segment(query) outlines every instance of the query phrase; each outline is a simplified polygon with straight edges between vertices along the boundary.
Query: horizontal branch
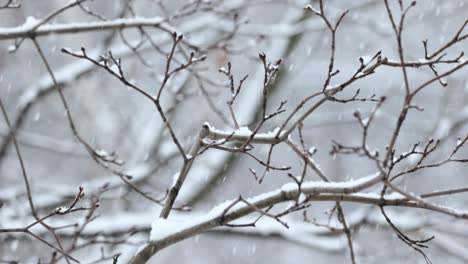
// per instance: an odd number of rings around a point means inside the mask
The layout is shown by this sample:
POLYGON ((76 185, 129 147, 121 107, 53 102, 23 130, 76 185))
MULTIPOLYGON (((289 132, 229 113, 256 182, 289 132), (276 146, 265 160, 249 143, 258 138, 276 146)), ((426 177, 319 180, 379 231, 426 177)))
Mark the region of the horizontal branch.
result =
POLYGON ((285 138, 282 134, 278 137, 276 137, 277 129, 271 132, 265 133, 256 133, 252 139, 250 138, 253 132, 246 127, 242 127, 239 129, 231 132, 229 131, 225 131, 219 130, 211 126, 207 123, 204 124, 209 130, 207 138, 214 140, 224 140, 228 139, 228 141, 233 142, 237 142, 242 143, 250 139, 250 144, 251 143, 266 144, 274 144, 282 142, 285 138))
MULTIPOLYGON (((61 24, 48 24, 42 25, 35 29, 33 28, 42 21, 33 19, 27 20, 22 26, 7 28, 0 28, 0 40, 23 38, 29 38, 43 36, 51 34, 67 34, 85 32, 108 30, 112 30, 124 28, 151 27, 162 27, 166 19, 159 17, 152 18, 137 18, 117 19, 108 21, 85 22, 61 24)), ((165 30, 170 30, 169 26, 164 25, 165 30)))
POLYGON ((303 183, 301 189, 294 183, 286 184, 281 188, 268 193, 262 194, 247 200, 252 206, 245 204, 237 203, 233 205, 233 201, 228 201, 217 206, 208 213, 198 219, 193 219, 190 221, 182 223, 174 223, 170 220, 162 219, 157 219, 153 224, 153 230, 151 234, 151 242, 142 248, 130 262, 131 264, 144 263, 153 255, 160 250, 164 248, 187 238, 233 221, 256 211, 256 208, 263 208, 291 200, 295 199, 300 191, 306 195, 317 195, 322 193, 347 194, 358 192, 370 187, 382 181, 382 176, 379 172, 372 175, 355 180, 337 183, 319 182, 312 181, 303 183), (229 213, 225 212, 226 208, 229 208, 229 213))
MULTIPOLYGON (((297 185, 292 183, 286 184, 276 190, 256 196, 247 200, 249 204, 241 203, 237 203, 233 204, 233 201, 227 201, 215 207, 209 212, 197 218, 190 218, 190 221, 181 222, 164 219, 157 219, 152 225, 151 242, 141 249, 130 262, 131 264, 144 263, 153 255, 162 249, 194 235, 208 231, 214 228, 223 226, 228 223, 254 212, 259 208, 265 208, 288 201, 293 200, 298 196, 298 191, 308 196, 310 201, 343 201, 380 206, 398 206, 420 208, 444 213, 443 211, 434 209, 426 203, 420 203, 397 193, 383 196, 373 193, 361 193, 361 191, 377 184, 382 181, 382 176, 379 172, 372 175, 355 180, 344 182, 322 182, 312 181, 303 183, 300 190, 297 185)), ((452 209, 451 211, 464 218, 468 217, 466 213, 452 209)), ((432 197, 432 194, 423 195, 419 197, 432 197)))

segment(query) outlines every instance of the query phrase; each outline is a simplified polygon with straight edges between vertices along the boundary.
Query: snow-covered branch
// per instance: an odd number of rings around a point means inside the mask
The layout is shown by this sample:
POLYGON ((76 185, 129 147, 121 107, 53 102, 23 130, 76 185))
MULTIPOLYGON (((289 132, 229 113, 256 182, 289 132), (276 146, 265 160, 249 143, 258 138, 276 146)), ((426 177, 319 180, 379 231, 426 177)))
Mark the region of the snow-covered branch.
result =
POLYGON ((366 262, 369 252, 383 245, 367 234, 380 227, 379 235, 398 237, 384 241, 418 252, 428 264, 434 255, 425 249, 434 244, 440 254, 466 259, 455 235, 466 232, 468 187, 462 178, 468 161, 467 152, 465 80, 467 62, 463 47, 466 40, 466 19, 457 17, 466 7, 450 3, 420 6, 408 1, 327 2, 323 1, 171 1, 118 1, 110 3, 80 0, 43 5, 37 13, 38 3, 20 4, 7 0, 0 4, 0 41, 14 42, 1 57, 0 91, 2 114, 0 156, 0 237, 1 262, 116 262, 145 263, 152 257, 177 262, 175 253, 157 254, 163 249, 192 237, 212 232, 245 236, 252 242, 275 235, 284 240, 285 253, 295 243, 312 249, 297 254, 314 254, 318 251, 342 255, 352 264, 366 262), (417 40, 429 19, 434 26, 426 33, 441 39, 417 40), (26 18, 23 25, 11 18, 20 11, 26 18))
POLYGON ((63 24, 48 24, 42 25, 35 29, 35 26, 42 21, 33 17, 29 17, 23 25, 11 28, 0 28, 0 40, 37 37, 53 34, 73 34, 85 32, 108 30, 112 30, 126 28, 151 27, 157 27, 164 28, 165 31, 173 31, 171 28, 164 24, 165 20, 159 17, 147 18, 139 18, 117 19, 110 21, 82 22, 63 24))

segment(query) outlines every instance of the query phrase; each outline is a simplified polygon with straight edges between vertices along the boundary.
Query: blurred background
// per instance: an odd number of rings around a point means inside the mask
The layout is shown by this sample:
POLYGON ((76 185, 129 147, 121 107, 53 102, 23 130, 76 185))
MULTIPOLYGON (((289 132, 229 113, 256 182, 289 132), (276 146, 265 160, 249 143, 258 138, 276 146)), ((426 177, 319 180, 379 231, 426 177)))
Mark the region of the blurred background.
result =
MULTIPOLYGON (((94 0, 69 9, 54 17, 48 24, 98 23, 118 19, 163 18, 165 27, 127 28, 42 36, 37 39, 63 91, 79 135, 95 149, 115 154, 126 164, 113 167, 134 177, 130 182, 155 199, 163 197, 182 164, 178 151, 152 102, 99 67, 61 52, 64 47, 76 52, 83 46, 89 56, 98 59, 109 51, 121 60, 126 78, 154 96, 163 79, 166 59, 172 45, 171 36, 172 30, 184 35, 184 42, 176 49, 174 67, 187 61, 185 55, 194 50, 196 56, 206 55, 206 60, 174 75, 165 87, 161 103, 184 149, 188 150, 205 121, 219 129, 233 131, 233 126, 226 102, 231 99, 226 77, 217 70, 230 62, 236 84, 248 73, 239 96, 233 105, 239 124, 253 129, 259 117, 262 100, 263 67, 257 56, 263 51, 270 62, 283 58, 281 69, 269 93, 268 109, 274 111, 284 100, 286 112, 268 121, 260 130, 267 133, 282 124, 293 108, 308 95, 321 90, 327 75, 331 38, 330 31, 319 17, 303 9, 306 3, 318 8, 318 1, 286 0, 251 1, 235 0, 218 1, 94 0)), ((16 134, 30 182, 37 211, 45 214, 56 207, 69 204, 82 185, 86 194, 83 205, 99 200, 100 206, 93 215, 97 217, 84 228, 74 243, 75 232, 86 217, 86 211, 51 219, 49 223, 78 226, 58 231, 66 247, 75 245, 72 255, 83 263, 112 262, 104 257, 119 253, 124 263, 148 237, 152 220, 158 216, 161 206, 129 188, 120 178, 97 164, 72 133, 63 104, 32 41, 26 39, 16 47, 18 39, 0 39, 0 96, 16 134)), ((309 223, 313 231, 294 228, 288 230, 278 224, 259 221, 257 228, 222 229, 193 237, 159 252, 150 263, 297 263, 307 261, 318 263, 350 263, 345 235, 309 223)), ((176 202, 177 206, 188 205, 192 212, 175 211, 174 217, 206 212, 217 204, 239 196, 248 197, 278 188, 291 180, 284 171, 270 171, 260 185, 248 169, 262 171, 263 167, 249 156, 210 149, 196 160, 176 202)), ((438 151, 428 158, 432 162, 442 160, 453 150, 458 137, 464 137, 468 130, 468 76, 466 68, 444 78, 447 88, 435 82, 416 96, 415 101, 424 111, 410 111, 395 147, 399 153, 410 150, 413 144, 434 138, 442 140, 438 151)), ((336 33, 335 69, 340 71, 331 81, 331 86, 347 80, 359 66, 359 57, 369 58, 379 51, 391 61, 399 61, 396 41, 383 1, 330 1, 324 1, 327 18, 335 22, 343 11, 349 10, 336 33)), ((306 145, 317 149, 314 159, 332 180, 340 181, 359 178, 375 172, 374 162, 356 155, 330 155, 334 141, 355 145, 361 142, 362 130, 352 114, 358 109, 364 117, 369 114, 376 104, 366 102, 330 103, 319 108, 304 121, 303 133, 306 145)), ((428 51, 434 51, 449 41, 467 20, 468 4, 465 0, 421 0, 408 12, 403 31, 403 43, 406 61, 424 60, 423 40, 428 40, 428 51)), ((377 207, 343 203, 351 227, 358 263, 426 263, 422 256, 399 240, 379 213, 377 207)), ((436 237, 424 251, 434 263, 468 263, 468 226, 466 222, 423 210, 392 208, 389 213, 397 225, 414 237, 436 237)), ((371 125, 368 142, 370 148, 384 150, 394 129, 404 98, 403 78, 399 67, 385 67, 354 83, 341 94, 340 98, 352 97, 359 88, 361 96, 385 96, 387 100, 371 125)), ((7 125, 2 117, 0 124, 0 228, 26 226, 32 219, 20 167, 7 125)), ((413 194, 468 185, 468 169, 466 163, 449 163, 442 167, 416 172, 398 183, 413 194)), ((52 262, 52 249, 24 234, 0 233, 0 262, 39 263, 52 262)), ((47 1, 17 0, 21 7, 13 9, 0 9, 0 33, 43 17, 67 5, 66 1, 47 1)), ((303 167, 300 159, 286 146, 279 145, 273 150, 272 163, 276 166, 291 166, 291 174, 300 174, 303 167)), ((307 210, 308 217, 326 225, 333 202, 315 202, 307 210)), ((429 67, 408 68, 409 85, 414 88, 435 76, 429 67)), ((468 195, 463 193, 432 200, 446 206, 465 208, 468 195)), ((467 49, 466 39, 447 50, 446 58, 454 58, 467 49)), ((265 160, 268 156, 269 146, 256 146, 252 153, 265 160)), ((291 221, 302 223, 302 211, 286 217, 291 221)), ((54 241, 50 234, 38 228, 38 235, 49 241, 54 241)), ((444 72, 455 65, 437 65, 437 72, 444 72)), ((466 147, 457 154, 466 158, 468 151, 466 147)), ((306 180, 320 180, 311 173, 306 180)))

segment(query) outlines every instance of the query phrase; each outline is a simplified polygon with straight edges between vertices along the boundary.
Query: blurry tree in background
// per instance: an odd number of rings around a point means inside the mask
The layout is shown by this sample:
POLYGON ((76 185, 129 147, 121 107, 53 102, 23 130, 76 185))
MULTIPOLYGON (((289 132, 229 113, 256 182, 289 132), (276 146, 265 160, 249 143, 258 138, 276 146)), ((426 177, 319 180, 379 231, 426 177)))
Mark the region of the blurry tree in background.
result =
POLYGON ((468 263, 468 80, 466 54, 468 4, 463 0, 413 2, 389 0, 338 1, 274 0, 175 1, 167 0, 84 0, 60 1, 0 0, 0 263, 297 263, 312 259, 319 263, 468 263))

